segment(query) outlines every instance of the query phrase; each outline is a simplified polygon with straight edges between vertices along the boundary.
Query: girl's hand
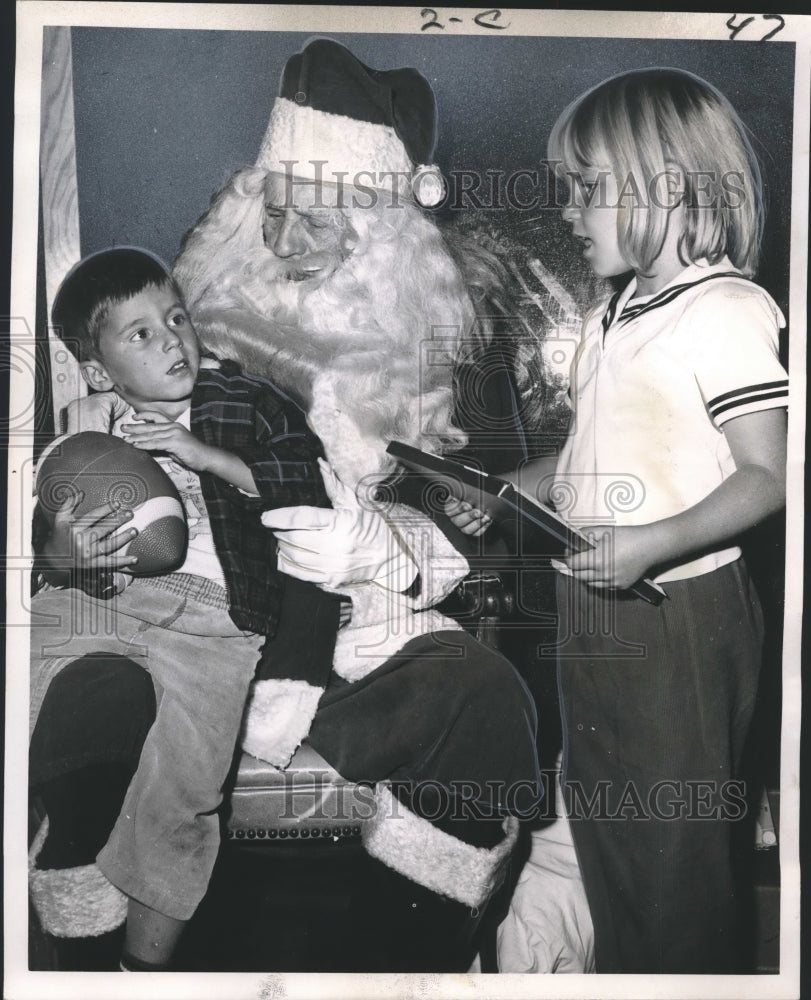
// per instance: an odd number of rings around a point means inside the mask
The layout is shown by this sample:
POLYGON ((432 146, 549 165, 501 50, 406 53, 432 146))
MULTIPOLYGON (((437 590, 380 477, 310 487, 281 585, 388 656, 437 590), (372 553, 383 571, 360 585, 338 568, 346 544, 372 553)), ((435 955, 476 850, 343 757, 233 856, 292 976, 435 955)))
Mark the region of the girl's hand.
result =
POLYGON ((133 419, 135 422, 122 425, 121 431, 125 441, 142 450, 161 452, 168 454, 182 465, 197 472, 206 471, 211 460, 210 447, 198 439, 179 423, 172 421, 161 412, 144 410, 139 412, 133 419))
POLYGON ((628 588, 644 577, 649 569, 657 560, 653 549, 654 539, 651 525, 631 526, 617 526, 598 525, 581 529, 586 536, 597 543, 595 548, 582 551, 568 557, 565 561, 573 576, 596 588, 628 588))
POLYGON ((83 496, 79 494, 67 498, 55 515, 53 530, 43 549, 43 555, 50 566, 57 571, 122 570, 137 564, 137 557, 120 554, 120 550, 135 538, 138 532, 134 527, 117 533, 119 528, 132 518, 132 511, 121 507, 115 502, 111 502, 76 516, 75 511, 83 496))
POLYGON ((481 535, 492 525, 492 518, 487 513, 475 508, 467 501, 451 498, 445 502, 444 511, 454 525, 465 534, 476 537, 481 535))

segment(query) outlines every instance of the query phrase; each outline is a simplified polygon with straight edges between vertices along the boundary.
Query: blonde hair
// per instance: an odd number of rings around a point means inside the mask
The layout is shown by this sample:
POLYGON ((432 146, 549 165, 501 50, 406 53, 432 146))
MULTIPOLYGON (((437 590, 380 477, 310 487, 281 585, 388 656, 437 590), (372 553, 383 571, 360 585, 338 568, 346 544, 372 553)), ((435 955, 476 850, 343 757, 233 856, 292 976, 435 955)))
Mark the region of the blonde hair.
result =
POLYGON ((629 206, 621 203, 618 218, 619 246, 632 268, 645 274, 662 251, 667 227, 668 209, 652 195, 660 178, 675 168, 682 175, 685 228, 678 246, 686 264, 704 257, 714 264, 725 255, 745 274, 752 276, 757 267, 764 217, 761 171, 745 126, 728 100, 712 85, 686 70, 651 68, 622 73, 607 80, 581 95, 564 110, 554 125, 548 143, 548 159, 575 175, 587 168, 611 167, 621 189, 629 181, 644 195, 629 206))

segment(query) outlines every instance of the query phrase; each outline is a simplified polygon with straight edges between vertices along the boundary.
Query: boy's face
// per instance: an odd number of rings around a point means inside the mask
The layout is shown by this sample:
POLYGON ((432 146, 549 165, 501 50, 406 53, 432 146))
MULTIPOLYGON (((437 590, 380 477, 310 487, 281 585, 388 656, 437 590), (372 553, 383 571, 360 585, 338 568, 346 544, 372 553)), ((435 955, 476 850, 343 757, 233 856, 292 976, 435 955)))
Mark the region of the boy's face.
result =
POLYGON ((199 368, 199 346, 196 334, 183 305, 171 285, 150 286, 126 301, 111 304, 99 330, 99 359, 82 365, 85 378, 94 389, 105 390, 113 389, 138 411, 155 408, 173 418, 185 409, 192 392, 199 368))

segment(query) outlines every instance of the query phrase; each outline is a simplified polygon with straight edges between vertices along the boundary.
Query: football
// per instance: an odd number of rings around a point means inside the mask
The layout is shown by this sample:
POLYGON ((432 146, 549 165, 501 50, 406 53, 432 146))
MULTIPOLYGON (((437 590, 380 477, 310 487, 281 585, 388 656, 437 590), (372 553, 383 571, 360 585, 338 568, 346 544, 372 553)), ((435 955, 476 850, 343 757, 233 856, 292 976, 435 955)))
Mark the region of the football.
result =
POLYGON ((75 512, 78 516, 113 500, 133 511, 133 518, 121 527, 120 532, 136 527, 139 534, 120 552, 138 557, 138 563, 126 571, 138 576, 154 575, 171 572, 181 566, 185 557, 188 537, 185 513, 178 493, 170 478, 149 454, 112 435, 89 431, 58 438, 47 447, 40 458, 36 473, 36 493, 42 512, 49 524, 69 495, 84 495, 75 512))

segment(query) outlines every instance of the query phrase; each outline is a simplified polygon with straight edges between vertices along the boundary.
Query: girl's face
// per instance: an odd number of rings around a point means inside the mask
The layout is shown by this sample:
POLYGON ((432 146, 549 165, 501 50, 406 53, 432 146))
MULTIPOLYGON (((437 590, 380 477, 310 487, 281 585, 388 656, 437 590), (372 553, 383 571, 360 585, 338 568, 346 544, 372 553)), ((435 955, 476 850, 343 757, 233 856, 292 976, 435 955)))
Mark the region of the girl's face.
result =
POLYGON ((622 274, 632 269, 620 248, 618 239, 619 187, 614 173, 608 167, 587 167, 570 178, 570 199, 562 214, 564 221, 571 224, 573 235, 581 241, 585 258, 596 275, 606 278, 622 274))

